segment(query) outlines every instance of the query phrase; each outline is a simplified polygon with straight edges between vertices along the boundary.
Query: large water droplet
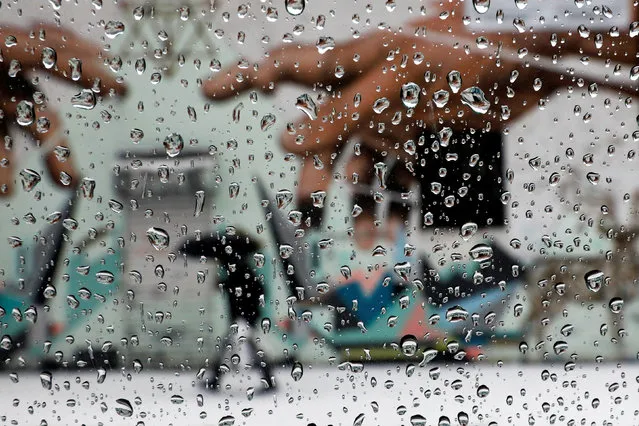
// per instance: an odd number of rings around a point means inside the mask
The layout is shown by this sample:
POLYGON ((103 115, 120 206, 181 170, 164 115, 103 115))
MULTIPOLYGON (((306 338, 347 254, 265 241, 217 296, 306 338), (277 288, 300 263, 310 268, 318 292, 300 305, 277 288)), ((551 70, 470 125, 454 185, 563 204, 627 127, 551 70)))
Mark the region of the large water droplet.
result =
POLYGON ((471 248, 469 252, 471 259, 477 262, 483 262, 491 259, 493 255, 493 251, 491 247, 485 244, 479 244, 471 248))
POLYGON ((473 0, 473 4, 474 8, 478 13, 482 14, 486 13, 489 9, 490 5, 490 0, 473 0))
POLYGON ((40 376, 41 384, 44 389, 51 390, 52 388, 52 375, 49 371, 45 371, 40 374, 40 376))
POLYGON ((293 198, 293 194, 290 190, 284 189, 282 189, 277 192, 275 196, 276 201, 276 205, 279 209, 283 209, 285 208, 292 202, 293 198))
POLYGON ((131 417, 133 414, 133 408, 131 404, 128 400, 123 398, 120 398, 116 400, 115 410, 117 414, 123 417, 131 417))
POLYGON ((373 109, 375 113, 380 114, 386 109, 390 106, 390 102, 387 98, 383 97, 376 100, 373 105, 373 109))
POLYGON ((418 348, 418 343, 416 337, 413 335, 406 335, 401 338, 400 345, 402 352, 405 356, 412 357, 416 355, 418 348))
POLYGON ((285 0, 285 7, 288 13, 294 16, 298 16, 298 15, 302 14, 305 8, 305 0, 285 0))
POLYGON ((605 276, 603 272, 599 270, 592 270, 585 274, 584 278, 586 285, 589 290, 593 292, 597 292, 601 289, 603 285, 605 280, 605 276))
POLYGON ((76 108, 90 110, 94 108, 96 104, 96 100, 95 93, 90 89, 83 89, 81 92, 73 96, 71 99, 72 106, 76 108))
POLYGON ((172 158, 180 154, 184 147, 184 143, 183 139, 181 135, 177 133, 170 133, 164 140, 163 144, 165 148, 167 155, 172 158))
POLYGON ((205 199, 205 192, 201 190, 195 192, 195 202, 194 217, 199 217, 200 215, 203 211, 205 199))
POLYGON ((404 105, 408 108, 414 108, 418 105, 421 89, 417 84, 413 82, 408 82, 410 83, 403 84, 401 88, 401 98, 404 105))
POLYGON ((466 241, 467 241, 476 233, 478 229, 478 225, 476 223, 472 222, 468 222, 464 224, 463 224, 460 230, 460 236, 466 241))
POLYGON ((123 34, 125 30, 125 24, 120 21, 115 21, 111 20, 106 23, 104 28, 105 34, 108 38, 113 39, 119 35, 123 34))
POLYGON ((458 70, 453 70, 448 73, 447 77, 447 81, 452 92, 454 93, 458 93, 461 88, 462 84, 462 79, 461 74, 458 70))
POLYGON ((435 92, 432 97, 433 101, 438 108, 442 108, 448 103, 449 99, 450 96, 448 91, 442 89, 435 92))
POLYGON ((50 69, 54 67, 56 63, 57 59, 57 53, 53 48, 49 47, 44 47, 46 48, 43 48, 41 57, 43 66, 46 68, 44 69, 50 69))
POLYGON ((154 248, 159 251, 168 248, 169 242, 170 241, 168 233, 164 230, 160 228, 154 227, 150 227, 146 232, 147 237, 149 241, 154 248))
POLYGON ((32 191, 35 186, 41 181, 41 177, 38 173, 31 169, 25 168, 19 173, 21 180, 22 186, 24 191, 28 192, 32 191))
POLYGON ((35 112, 33 104, 34 103, 24 100, 18 103, 16 107, 16 121, 19 125, 24 126, 29 126, 34 122, 35 118, 35 112))
POLYGON ((318 111, 317 106, 313 99, 306 93, 299 96, 296 101, 296 107, 307 115, 311 120, 316 120, 318 111))
POLYGON ((333 38, 327 36, 323 36, 319 38, 317 44, 316 42, 316 47, 319 53, 322 54, 326 53, 326 52, 335 48, 335 42, 333 38))
POLYGON ((101 271, 96 273, 96 279, 98 283, 106 285, 111 284, 115 281, 115 277, 114 274, 109 271, 104 270, 106 271, 101 271))
POLYGON ((461 91, 461 98, 462 104, 469 106, 473 111, 478 113, 483 114, 487 113, 490 107, 490 102, 486 98, 484 92, 479 88, 474 86, 461 91))
POLYGON ((467 320, 469 315, 467 311, 462 307, 457 305, 450 308, 446 311, 446 320, 452 323, 461 322, 467 320))
POLYGON ((490 392, 489 388, 485 385, 480 385, 477 390, 477 396, 481 398, 484 398, 488 396, 490 392))
POLYGON ((262 131, 266 131, 270 129, 275 123, 276 119, 275 115, 268 113, 262 117, 260 124, 260 127, 262 131))
POLYGON ((292 377, 294 381, 298 381, 302 378, 303 374, 303 368, 302 364, 298 362, 294 362, 291 372, 291 377, 292 377))

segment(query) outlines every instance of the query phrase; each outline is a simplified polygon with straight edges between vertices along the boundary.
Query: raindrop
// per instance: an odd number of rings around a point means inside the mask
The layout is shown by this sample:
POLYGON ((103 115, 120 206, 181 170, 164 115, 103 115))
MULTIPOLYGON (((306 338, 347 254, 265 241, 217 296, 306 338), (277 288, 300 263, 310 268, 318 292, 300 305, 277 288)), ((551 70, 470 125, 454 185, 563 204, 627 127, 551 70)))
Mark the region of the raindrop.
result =
POLYGON ((477 390, 477 396, 481 398, 484 398, 488 396, 490 392, 489 388, 485 385, 480 385, 477 390))
POLYGON ((108 284, 112 284, 115 280, 115 278, 114 274, 108 271, 101 271, 96 273, 96 279, 98 283, 108 285, 108 284))
POLYGON ((105 29, 105 34, 108 38, 113 39, 119 35, 123 34, 125 30, 125 24, 119 21, 109 21, 105 24, 104 31, 105 29))
POLYGON ((182 404, 184 401, 184 397, 176 394, 177 395, 172 395, 170 399, 172 404, 177 405, 182 404))
POLYGON ((286 208, 292 201, 293 199, 293 194, 290 190, 284 189, 282 189, 277 192, 275 196, 276 204, 278 208, 278 209, 282 209, 286 208))
POLYGON ((375 113, 380 114, 386 109, 390 106, 390 102, 387 98, 383 97, 376 100, 373 105, 373 109, 375 113))
POLYGON ((56 64, 57 58, 57 53, 53 48, 49 47, 44 47, 46 48, 43 48, 41 57, 43 66, 46 68, 44 69, 49 69, 53 68, 56 64))
POLYGON ((19 173, 21 180, 22 186, 24 191, 28 192, 32 191, 37 184, 41 181, 41 177, 38 173, 31 169, 25 168, 19 173))
POLYGON ((123 417, 131 417, 133 414, 133 408, 131 404, 128 400, 123 398, 118 398, 116 402, 115 410, 117 414, 123 417))
POLYGON ((592 270, 585 274, 584 278, 587 288, 593 292, 598 292, 602 287, 604 283, 605 279, 604 273, 599 270, 592 270))
POLYGON ((260 127, 262 131, 266 131, 270 129, 275 123, 276 119, 275 115, 268 113, 262 117, 260 124, 260 127))
POLYGON ((624 301, 622 298, 617 297, 613 297, 609 302, 609 309, 614 313, 620 313, 623 307, 624 301))
POLYGON ((205 192, 201 190, 195 192, 195 202, 194 217, 199 217, 203 210, 205 199, 205 192))
POLYGON ((33 103, 23 100, 17 104, 16 109, 16 121, 19 125, 24 126, 29 126, 34 122, 35 118, 35 112, 34 108, 33 103))
POLYGON ((287 11, 290 15, 297 16, 303 13, 303 12, 305 8, 305 0, 285 0, 285 7, 287 11))
POLYGON ((52 388, 52 375, 49 371, 45 371, 40 374, 40 376, 41 384, 44 389, 51 390, 52 388))
POLYGON ((447 81, 452 92, 454 93, 458 93, 461 88, 462 84, 462 79, 461 74, 458 70, 453 70, 448 73, 447 77, 447 81))
POLYGON ((469 315, 467 311, 462 307, 457 305, 450 308, 446 311, 446 320, 452 323, 467 321, 469 315))
POLYGON ((318 111, 316 103, 313 100, 309 95, 305 93, 299 96, 296 101, 296 107, 307 115, 311 120, 316 120, 318 111))
POLYGON ((485 94, 479 87, 473 86, 461 92, 461 98, 462 104, 469 106, 473 111, 478 113, 483 114, 487 113, 490 107, 490 102, 485 98, 485 94))
POLYGON ((177 133, 171 133, 165 138, 163 143, 167 154, 171 158, 175 157, 180 154, 184 147, 184 143, 183 139, 181 135, 177 133))
POLYGON ((294 381, 298 381, 302 378, 303 374, 303 368, 302 364, 298 362, 294 362, 294 363, 291 370, 291 377, 292 377, 294 381))
POLYGON ((474 261, 479 262, 483 262, 491 259, 493 255, 493 251, 491 247, 485 244, 478 244, 473 247, 469 252, 469 254, 474 261))
POLYGON ((394 265, 394 271, 403 281, 408 282, 410 278, 411 270, 411 264, 408 262, 401 262, 394 265))
POLYGON ((333 38, 331 37, 326 36, 321 36, 316 44, 316 47, 319 53, 322 54, 326 53, 326 52, 335 48, 335 42, 333 38))
POLYGON ((463 224, 460 230, 460 236, 466 241, 467 241, 476 233, 478 229, 478 225, 476 223, 472 222, 468 222, 464 224, 463 224))
POLYGON ((71 78, 73 81, 77 81, 81 79, 82 73, 82 62, 80 59, 76 58, 71 58, 68 62, 69 66, 71 69, 71 78))
POLYGON ((403 84, 401 88, 401 98, 404 105, 408 108, 414 108, 418 105, 421 89, 416 83, 410 82, 409 83, 403 84))
POLYGON ((433 101, 438 108, 442 108, 448 103, 449 99, 450 96, 448 91, 442 89, 437 91, 433 94, 433 101))
POLYGON ((473 0, 473 4, 474 8, 479 14, 483 14, 487 12, 489 10, 490 4, 490 0, 473 0))
POLYGON ((591 172, 587 173, 586 177, 589 183, 590 183, 593 185, 597 185, 600 181, 600 174, 595 172, 591 172))
POLYGON ((416 355, 418 348, 418 343, 416 337, 412 335, 404 335, 401 340, 400 345, 402 352, 405 356, 412 357, 416 355))
POLYGON ((169 237, 168 233, 164 230, 160 228, 154 227, 150 227, 146 232, 147 237, 149 241, 154 248, 159 251, 168 248, 169 242, 169 237))

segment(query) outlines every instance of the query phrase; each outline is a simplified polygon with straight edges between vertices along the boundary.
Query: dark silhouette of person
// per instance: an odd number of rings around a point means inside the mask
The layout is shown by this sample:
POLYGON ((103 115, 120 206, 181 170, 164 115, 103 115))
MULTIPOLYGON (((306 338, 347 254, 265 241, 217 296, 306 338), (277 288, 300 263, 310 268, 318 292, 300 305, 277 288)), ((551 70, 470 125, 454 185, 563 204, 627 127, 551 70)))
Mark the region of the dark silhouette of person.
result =
MULTIPOLYGON (((239 320, 245 320, 252 329, 259 328, 259 312, 260 300, 264 293, 263 276, 258 275, 252 255, 258 251, 260 247, 248 237, 238 232, 230 234, 217 231, 208 236, 187 239, 182 246, 183 253, 190 257, 213 259, 217 262, 220 289, 227 295, 229 320, 232 324, 239 320)), ((212 366, 212 376, 207 382, 207 388, 214 391, 218 390, 218 385, 224 370, 224 349, 230 340, 232 333, 230 328, 222 342, 221 352, 215 357, 212 366)), ((265 390, 272 390, 275 386, 274 379, 271 373, 271 369, 266 358, 261 358, 258 363, 258 367, 266 384, 265 390)), ((247 340, 252 353, 257 354, 258 350, 255 340, 251 338, 247 340)))

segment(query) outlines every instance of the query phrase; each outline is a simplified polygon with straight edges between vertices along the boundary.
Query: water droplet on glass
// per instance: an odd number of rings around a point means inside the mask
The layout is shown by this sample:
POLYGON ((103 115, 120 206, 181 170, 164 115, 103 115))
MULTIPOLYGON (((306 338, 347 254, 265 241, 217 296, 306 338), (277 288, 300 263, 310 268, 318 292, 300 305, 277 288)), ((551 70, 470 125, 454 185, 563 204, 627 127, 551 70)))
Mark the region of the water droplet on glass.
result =
POLYGON ((170 399, 172 404, 178 405, 183 403, 184 401, 184 397, 176 394, 177 395, 172 395, 170 399))
POLYGON ((464 224, 463 224, 460 230, 460 236, 466 241, 467 241, 476 233, 478 229, 478 225, 476 223, 472 222, 468 222, 464 224))
POLYGON ((603 272, 599 270, 592 270, 585 274, 584 278, 587 288, 593 292, 597 292, 601 289, 603 285, 605 280, 605 276, 603 272))
POLYGON ((239 183, 237 182, 231 182, 229 185, 229 198, 234 199, 239 195, 240 187, 239 183))
POLYGON ((170 133, 164 140, 163 144, 165 148, 167 155, 172 158, 180 154, 184 147, 184 143, 183 139, 181 135, 177 133, 170 133))
POLYGON ((72 106, 76 108, 89 110, 93 109, 96 105, 96 100, 95 93, 90 89, 83 89, 81 92, 75 95, 71 98, 71 102, 72 106))
POLYGON ((591 172, 587 173, 586 177, 589 183, 590 183, 593 185, 597 185, 600 181, 600 174, 595 172, 591 172))
POLYGON ((283 209, 285 208, 292 202, 293 198, 293 194, 290 190, 284 189, 282 189, 277 192, 275 196, 276 201, 276 205, 279 209, 283 209))
POLYGON ((194 217, 199 217, 200 215, 203 211, 205 199, 205 192, 201 190, 195 192, 195 202, 194 217))
POLYGON ((111 284, 115 281, 115 277, 114 274, 108 271, 101 271, 96 273, 96 280, 98 283, 106 285, 111 284))
POLYGON ((269 113, 263 116, 260 123, 260 127, 262 131, 266 131, 270 129, 275 123, 276 119, 275 115, 269 113))
POLYGON ((285 0, 285 7, 287 11, 290 15, 297 16, 303 13, 305 6, 306 1, 304 0, 285 0))
POLYGON ((306 93, 299 96, 296 101, 296 107, 307 115, 311 120, 316 120, 318 111, 317 106, 313 99, 306 93))
POLYGON ((32 191, 35 186, 41 181, 41 176, 36 172, 34 170, 25 168, 19 173, 21 180, 22 186, 24 191, 28 192, 32 191))
POLYGON ((35 112, 33 104, 34 103, 24 100, 18 103, 16 107, 16 121, 19 125, 24 126, 29 126, 34 122, 35 118, 35 112))
POLYGON ((452 323, 461 322, 468 320, 469 313, 462 306, 457 305, 450 308, 446 311, 446 320, 452 323))
POLYGON ((618 297, 613 297, 609 302, 609 309, 614 313, 620 313, 622 309, 624 304, 624 300, 622 298, 618 297))
POLYGON ((433 101, 435 105, 439 108, 443 108, 448 102, 450 96, 448 91, 442 89, 437 91, 433 94, 433 101))
POLYGON ((120 21, 115 21, 111 20, 106 23, 104 28, 105 34, 108 38, 113 39, 119 35, 123 34, 125 30, 125 24, 120 21))
POLYGON ((123 417, 131 417, 133 414, 133 408, 131 404, 128 400, 123 398, 120 398, 116 400, 115 404, 115 410, 117 414, 123 417))
POLYGON ((333 38, 327 36, 323 36, 319 38, 317 44, 316 42, 316 47, 319 53, 322 54, 326 53, 326 52, 335 48, 335 42, 333 38))
POLYGON ((401 88, 401 99, 404 105, 408 108, 415 108, 418 104, 421 91, 420 87, 414 82, 408 82, 410 83, 403 84, 401 88))
POLYGON ((380 114, 386 109, 390 106, 390 102, 387 98, 383 97, 376 100, 373 105, 373 111, 378 114, 380 114))
POLYGON ((303 374, 303 368, 302 364, 298 362, 294 362, 294 363, 291 370, 291 377, 292 377, 294 381, 298 381, 302 378, 303 374))
POLYGON ((147 237, 149 241, 154 248, 159 251, 168 248, 169 244, 169 237, 168 233, 164 230, 160 228, 154 227, 150 227, 146 232, 147 237))
POLYGON ((487 12, 489 10, 490 4, 490 0, 473 0, 473 4, 474 8, 479 14, 483 14, 487 12))
POLYGON ((471 248, 469 252, 471 259, 477 262, 483 262, 491 259, 493 255, 493 251, 491 247, 485 244, 479 244, 471 248))
POLYGON ((53 48, 49 47, 44 47, 46 48, 43 48, 41 57, 42 63, 45 68, 46 69, 50 69, 54 67, 56 63, 57 59, 57 53, 53 48))
POLYGON ((477 390, 477 396, 481 398, 484 398, 488 396, 490 392, 489 388, 485 385, 480 385, 477 390))
POLYGON ((487 113, 490 107, 490 102, 485 98, 485 94, 479 87, 473 86, 461 92, 461 98, 462 104, 469 106, 473 111, 478 113, 483 114, 487 113))
POLYGON ((416 337, 413 335, 406 335, 401 338, 400 345, 402 352, 405 356, 412 357, 416 355, 418 348, 418 343, 416 337))
POLYGON ((52 388, 52 378, 53 378, 51 373, 47 371, 43 371, 40 375, 41 384, 44 389, 51 390, 52 388))
POLYGON ((453 70, 448 73, 447 77, 447 81, 452 92, 454 93, 458 93, 461 88, 462 84, 462 79, 461 74, 458 70, 453 70))

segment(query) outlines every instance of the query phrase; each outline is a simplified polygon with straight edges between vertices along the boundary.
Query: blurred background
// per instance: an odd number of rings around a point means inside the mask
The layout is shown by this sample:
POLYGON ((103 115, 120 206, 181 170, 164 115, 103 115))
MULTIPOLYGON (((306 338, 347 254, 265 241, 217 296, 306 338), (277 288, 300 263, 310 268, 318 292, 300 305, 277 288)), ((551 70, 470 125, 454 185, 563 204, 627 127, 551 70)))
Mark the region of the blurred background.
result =
MULTIPOLYGON (((284 4, 261 1, 101 1, 103 0, 4 2, 0 7, 0 24, 30 28, 39 23, 59 24, 101 47, 102 61, 126 82, 127 96, 102 99, 92 110, 74 108, 70 101, 78 88, 42 77, 40 84, 52 108, 60 110, 81 175, 95 180, 94 196, 67 195, 44 178, 35 191, 22 191, 2 200, 2 241, 10 241, 0 253, 1 280, 0 357, 7 366, 34 368, 83 365, 97 356, 113 365, 129 365, 135 360, 150 368, 169 367, 202 368, 233 327, 228 301, 217 286, 221 280, 216 262, 184 255, 184 240, 235 229, 261 246, 254 252, 265 259, 258 272, 265 286, 257 330, 239 332, 256 334, 269 359, 325 364, 350 360, 385 361, 415 357, 410 346, 415 340, 419 359, 535 361, 577 358, 591 361, 637 359, 639 341, 630 337, 639 322, 639 307, 634 297, 638 274, 635 250, 639 193, 635 156, 639 139, 636 100, 604 88, 589 94, 588 84, 557 92, 544 106, 511 123, 495 156, 500 159, 494 171, 499 186, 488 201, 504 214, 490 226, 481 226, 467 239, 461 226, 424 226, 424 207, 414 203, 408 222, 409 237, 379 242, 387 251, 383 259, 360 249, 347 235, 352 224, 352 182, 337 178, 326 197, 322 228, 307 232, 300 244, 303 263, 314 279, 310 296, 324 280, 336 288, 344 282, 342 268, 347 265, 352 277, 381 270, 378 289, 337 293, 337 302, 318 303, 293 291, 273 228, 282 224, 264 206, 256 181, 265 183, 268 199, 294 188, 300 163, 281 148, 278 138, 286 123, 299 117, 295 99, 310 89, 289 84, 272 94, 251 99, 248 93, 224 102, 205 99, 197 82, 245 57, 251 64, 283 41, 314 43, 326 34, 340 42, 383 26, 398 28, 420 15, 423 2, 308 2, 302 15, 286 14, 284 4), (405 244, 414 247, 410 284, 391 294, 377 293, 387 276, 396 281, 396 265, 406 261, 405 244), (168 248, 158 251, 150 244, 146 231, 153 227, 166 231, 168 248), (469 251, 481 244, 488 245, 493 253, 488 263, 473 261, 469 251), (42 298, 41 270, 50 270, 55 296, 42 298), (177 156, 168 156, 164 140, 180 136, 185 146, 177 156), (110 20, 124 23, 125 32, 112 40, 103 29, 110 20), (69 211, 78 229, 70 229, 69 222, 46 220, 55 211, 69 211), (439 291, 423 292, 414 278, 435 285, 439 291), (268 113, 277 118, 265 131, 259 124, 268 113), (145 58, 146 72, 135 72, 137 59, 145 58), (588 292, 588 280, 609 290, 588 292), (30 306, 37 310, 37 322, 30 321, 30 306), (23 240, 21 246, 11 248, 12 238, 23 240), (55 241, 63 241, 58 254, 53 248, 55 241), (36 223, 24 219, 31 212, 36 223), (274 20, 271 6, 280 12, 274 20)), ((46 175, 40 152, 20 132, 14 132, 17 169, 29 168, 46 175)), ((628 26, 631 3, 610 2, 615 15, 606 25, 628 26)), ((600 76, 613 71, 593 58, 586 68, 576 56, 575 67, 600 76)), ((549 18, 576 6, 572 0, 543 13, 549 18)), ((514 9, 514 4, 493 0, 492 8, 514 9)), ((539 15, 541 6, 530 0, 527 13, 539 15)), ((386 218, 388 206, 379 205, 375 217, 386 218)), ((470 216, 464 222, 482 222, 470 216)))

